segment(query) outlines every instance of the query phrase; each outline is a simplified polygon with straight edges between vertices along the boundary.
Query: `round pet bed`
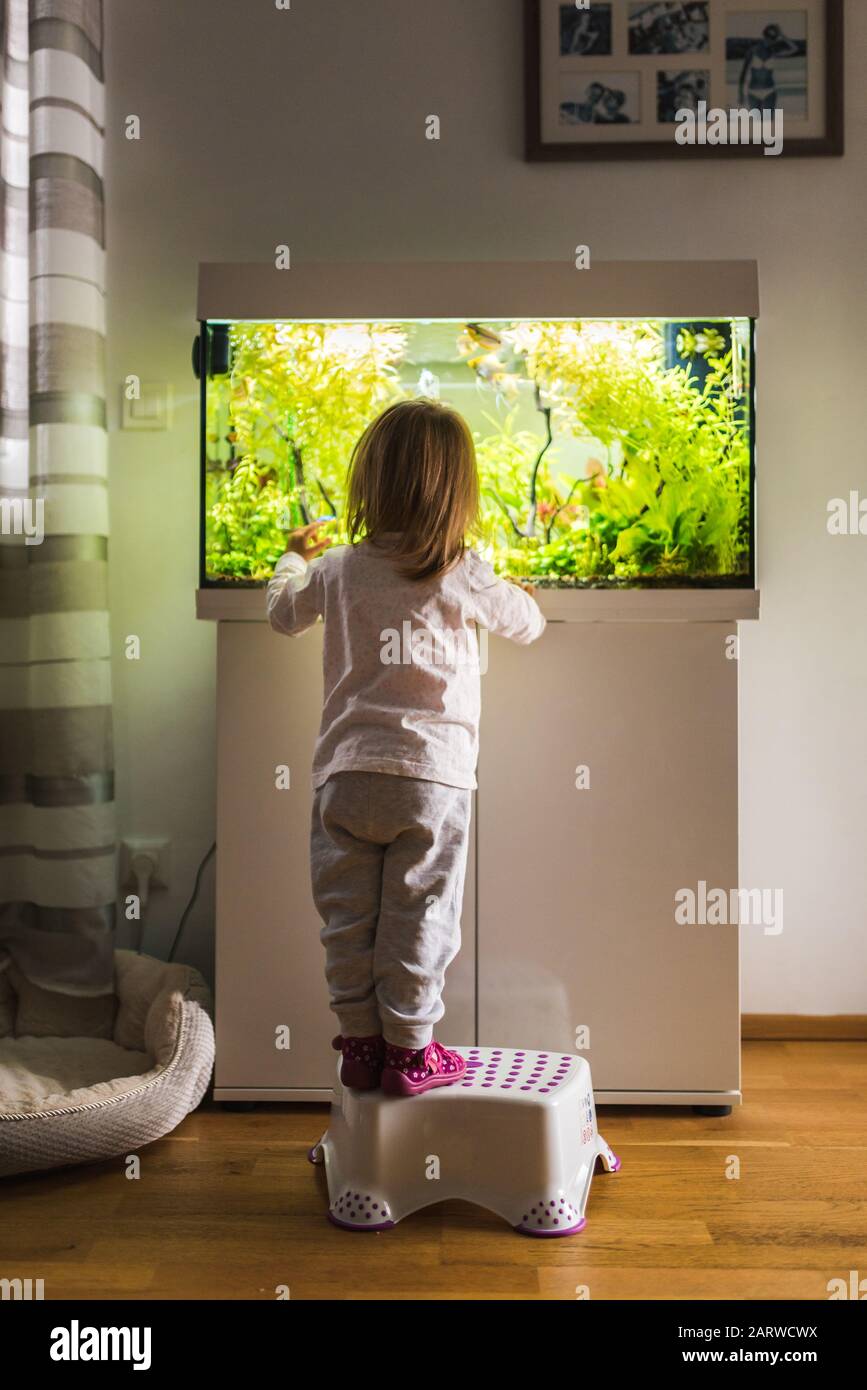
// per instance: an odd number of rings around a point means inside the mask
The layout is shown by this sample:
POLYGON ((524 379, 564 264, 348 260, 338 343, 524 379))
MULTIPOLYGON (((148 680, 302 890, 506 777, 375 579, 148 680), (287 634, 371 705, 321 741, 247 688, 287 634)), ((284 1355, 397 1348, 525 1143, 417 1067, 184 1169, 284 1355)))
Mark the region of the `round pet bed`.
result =
POLYGON ((61 995, 28 982, 10 961, 0 965, 0 1177, 124 1155, 169 1133, 200 1102, 209 1085, 214 1061, 214 1039, 208 987, 196 969, 121 950, 115 952, 115 994, 94 999, 61 995))

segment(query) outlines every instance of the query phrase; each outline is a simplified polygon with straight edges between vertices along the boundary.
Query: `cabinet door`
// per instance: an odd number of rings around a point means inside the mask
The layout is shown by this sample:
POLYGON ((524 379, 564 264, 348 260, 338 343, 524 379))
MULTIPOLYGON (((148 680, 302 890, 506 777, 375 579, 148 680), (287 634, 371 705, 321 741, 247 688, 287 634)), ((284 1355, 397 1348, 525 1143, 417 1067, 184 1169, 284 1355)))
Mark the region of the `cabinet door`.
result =
POLYGON ((719 623, 551 623, 539 643, 524 649, 491 637, 488 672, 483 678, 477 845, 479 993, 479 1031, 481 1044, 575 1051, 577 1030, 587 1028, 594 1087, 598 1090, 736 1090, 739 1086, 739 1020, 737 926, 679 925, 675 919, 675 894, 682 888, 737 886, 737 675, 724 647, 732 626, 719 623), (581 766, 588 768, 589 787, 575 786, 581 766))
MULTIPOLYGON (((216 989, 217 1089, 264 1089, 327 1089, 333 1084, 335 1056, 329 1045, 338 1025, 328 1006, 319 918, 312 901, 309 868, 309 836, 312 793, 310 771, 322 704, 322 627, 293 640, 276 635, 263 623, 223 622, 218 632, 218 808, 216 989), (277 789, 277 768, 289 767, 290 789, 277 789), (288 1030, 289 1049, 276 1046, 280 1028, 288 1030)), ((448 1036, 457 1041, 472 1040, 474 1017, 474 868, 472 852, 467 877, 463 923, 464 947, 449 973, 446 993, 448 1036)))

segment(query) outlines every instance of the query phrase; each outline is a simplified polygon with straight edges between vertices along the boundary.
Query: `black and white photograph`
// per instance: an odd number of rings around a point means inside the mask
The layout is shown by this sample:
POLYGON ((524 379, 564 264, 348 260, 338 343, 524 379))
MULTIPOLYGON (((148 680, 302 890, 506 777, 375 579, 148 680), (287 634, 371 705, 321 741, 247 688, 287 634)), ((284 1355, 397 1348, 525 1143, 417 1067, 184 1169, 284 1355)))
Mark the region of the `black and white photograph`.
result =
POLYGON ((579 9, 573 4, 560 4, 560 56, 587 56, 594 57, 612 55, 612 3, 593 3, 589 9, 579 9))
POLYGON ((768 9, 734 13, 727 16, 726 69, 729 103, 740 108, 763 110, 781 109, 790 117, 805 117, 808 113, 807 68, 807 11, 768 9))
POLYGON ((615 73, 606 72, 579 76, 565 75, 561 79, 560 122, 564 125, 602 125, 638 123, 641 119, 640 96, 640 76, 636 73, 615 73))
POLYGON ((660 70, 657 75, 657 120, 662 123, 674 123, 679 112, 684 110, 697 111, 699 102, 708 100, 710 85, 710 74, 708 70, 660 70))
POLYGON ((764 138, 728 140, 721 154, 713 142, 681 140, 677 111, 698 115, 699 109, 752 112, 754 122, 766 112, 785 114, 785 135, 774 152, 782 157, 839 155, 843 148, 843 4, 867 4, 867 0, 612 0, 583 6, 560 0, 523 0, 527 48, 525 62, 525 147, 528 160, 577 160, 612 159, 763 158, 769 147, 764 138))
POLYGON ((708 51, 710 38, 709 0, 643 0, 629 5, 629 51, 631 55, 664 55, 708 51))

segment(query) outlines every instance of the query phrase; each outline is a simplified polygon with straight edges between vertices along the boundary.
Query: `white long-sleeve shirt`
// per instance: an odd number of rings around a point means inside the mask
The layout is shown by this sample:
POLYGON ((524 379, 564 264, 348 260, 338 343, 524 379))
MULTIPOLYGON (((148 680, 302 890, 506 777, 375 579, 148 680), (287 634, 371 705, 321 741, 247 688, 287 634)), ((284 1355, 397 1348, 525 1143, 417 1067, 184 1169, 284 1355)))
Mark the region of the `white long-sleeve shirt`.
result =
POLYGON ((291 551, 280 558, 267 588, 267 615, 274 630, 295 637, 324 618, 324 695, 322 720, 313 760, 313 785, 318 788, 335 772, 347 770, 375 771, 440 782, 461 788, 475 788, 480 706, 480 668, 477 626, 526 645, 542 635, 546 622, 533 598, 515 585, 498 578, 489 564, 469 550, 451 571, 430 580, 403 579, 387 550, 368 541, 329 550, 309 564, 291 551))

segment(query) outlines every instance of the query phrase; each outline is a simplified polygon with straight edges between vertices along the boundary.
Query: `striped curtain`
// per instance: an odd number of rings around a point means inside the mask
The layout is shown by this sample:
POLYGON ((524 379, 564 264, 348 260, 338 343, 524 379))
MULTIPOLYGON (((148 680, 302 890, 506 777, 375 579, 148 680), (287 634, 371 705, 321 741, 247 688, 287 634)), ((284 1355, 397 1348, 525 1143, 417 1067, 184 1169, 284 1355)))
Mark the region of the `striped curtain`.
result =
POLYGON ((111 991, 115 892, 115 840, 107 583, 107 463, 104 379, 104 272, 102 8, 99 0, 2 0, 2 152, 0 156, 0 294, 0 923, 0 966, 12 959, 31 982, 68 994, 97 995, 111 991))

